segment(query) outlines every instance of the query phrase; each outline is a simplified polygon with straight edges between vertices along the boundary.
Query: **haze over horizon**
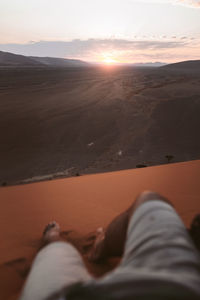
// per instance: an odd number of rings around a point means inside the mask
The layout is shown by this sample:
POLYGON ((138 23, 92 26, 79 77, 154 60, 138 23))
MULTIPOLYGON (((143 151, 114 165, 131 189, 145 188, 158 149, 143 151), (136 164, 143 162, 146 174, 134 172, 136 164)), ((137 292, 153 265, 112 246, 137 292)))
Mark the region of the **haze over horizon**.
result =
POLYGON ((117 0, 86 0, 82 1, 78 0, 59 0, 59 2, 54 0, 32 0, 28 1, 22 0, 2 0, 0 6, 0 51, 5 51, 23 55, 36 56, 47 56, 85 60, 90 62, 119 63, 155 62, 160 61, 169 63, 186 60, 200 59, 200 0, 194 0, 117 0))

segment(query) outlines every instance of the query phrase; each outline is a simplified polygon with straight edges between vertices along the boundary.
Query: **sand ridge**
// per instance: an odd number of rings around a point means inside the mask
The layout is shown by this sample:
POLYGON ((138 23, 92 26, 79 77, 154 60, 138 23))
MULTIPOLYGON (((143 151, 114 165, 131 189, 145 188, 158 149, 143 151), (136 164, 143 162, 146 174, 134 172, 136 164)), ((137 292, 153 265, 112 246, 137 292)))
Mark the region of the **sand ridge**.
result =
MULTIPOLYGON (((30 263, 39 247, 41 235, 45 225, 50 221, 55 220, 61 225, 61 229, 65 237, 74 241, 85 257, 90 247, 96 228, 107 225, 114 217, 128 207, 140 192, 147 189, 153 190, 159 192, 170 199, 173 203, 187 226, 189 225, 193 216, 200 212, 200 187, 199 183, 200 173, 200 160, 183 163, 179 163, 141 169, 129 170, 70 178, 23 185, 19 186, 5 187, 0 188, 1 207, 0 214, 0 225, 2 229, 0 235, 0 280, 1 284, 0 293, 0 298, 9 300, 15 299, 19 293, 30 266, 30 263)), ((116 262, 111 260, 105 265, 98 266, 86 263, 90 271, 97 276, 112 268, 116 262)))

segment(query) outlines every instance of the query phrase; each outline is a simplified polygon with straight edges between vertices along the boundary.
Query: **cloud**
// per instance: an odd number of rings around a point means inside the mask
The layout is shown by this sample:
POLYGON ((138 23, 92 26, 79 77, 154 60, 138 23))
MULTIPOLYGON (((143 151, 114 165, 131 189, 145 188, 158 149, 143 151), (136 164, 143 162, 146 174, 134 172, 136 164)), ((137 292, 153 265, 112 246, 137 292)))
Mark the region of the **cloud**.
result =
POLYGON ((174 41, 162 40, 136 40, 114 39, 94 39, 82 40, 76 39, 78 40, 66 41, 48 41, 32 42, 25 44, 0 44, 0 50, 5 51, 12 52, 16 54, 19 54, 31 56, 40 56, 63 57, 89 57, 95 54, 112 51, 151 51, 165 49, 170 49, 182 47, 187 44, 187 40, 178 40, 174 41))
POLYGON ((107 59, 111 59, 115 61, 124 63, 137 62, 156 61, 161 60, 167 62, 173 62, 188 59, 199 59, 199 39, 191 40, 191 37, 183 36, 182 37, 174 36, 170 38, 166 36, 156 40, 152 38, 139 40, 139 38, 133 40, 119 39, 94 39, 82 40, 78 39, 70 41, 45 41, 35 42, 31 41, 30 43, 22 44, 0 44, 0 50, 24 55, 31 56, 70 58, 79 59, 87 61, 96 62, 104 61, 107 59))
MULTIPOLYGON (((171 3, 177 5, 182 5, 196 8, 200 8, 200 0, 142 0, 142 2, 151 3, 162 3, 160 4, 171 3)), ((138 0, 131 0, 134 2, 138 2, 138 0)))
POLYGON ((177 3, 189 6, 200 8, 200 0, 178 0, 174 1, 177 2, 177 3))

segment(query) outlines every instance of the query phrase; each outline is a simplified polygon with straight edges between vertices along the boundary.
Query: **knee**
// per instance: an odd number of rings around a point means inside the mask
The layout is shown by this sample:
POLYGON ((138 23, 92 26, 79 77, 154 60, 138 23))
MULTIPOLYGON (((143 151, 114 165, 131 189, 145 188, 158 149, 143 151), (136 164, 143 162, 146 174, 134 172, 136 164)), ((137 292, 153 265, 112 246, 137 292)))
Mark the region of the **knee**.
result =
POLYGON ((138 207, 144 203, 149 201, 156 200, 162 201, 172 206, 173 206, 171 202, 169 200, 158 193, 157 192, 149 191, 147 190, 138 195, 138 196, 129 209, 130 213, 132 214, 137 208, 138 207))
POLYGON ((159 200, 167 203, 171 205, 173 204, 169 201, 169 200, 158 193, 157 192, 149 191, 148 190, 143 192, 136 198, 136 203, 138 203, 138 205, 139 205, 145 202, 155 200, 159 200))

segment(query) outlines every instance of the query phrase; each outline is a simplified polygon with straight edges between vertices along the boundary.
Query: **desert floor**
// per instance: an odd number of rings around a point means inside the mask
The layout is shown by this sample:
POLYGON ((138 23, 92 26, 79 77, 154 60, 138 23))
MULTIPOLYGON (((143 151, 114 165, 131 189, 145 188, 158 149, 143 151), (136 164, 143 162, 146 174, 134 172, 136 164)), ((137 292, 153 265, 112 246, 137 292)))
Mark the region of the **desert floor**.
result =
POLYGON ((167 163, 166 155, 173 155, 173 162, 186 161, 200 158, 200 141, 199 137, 200 121, 200 75, 184 71, 175 72, 174 70, 147 68, 113 67, 98 67, 98 68, 64 69, 0 69, 0 121, 1 135, 0 158, 0 184, 7 185, 30 182, 58 177, 63 177, 133 168, 140 164, 149 166, 167 163))

